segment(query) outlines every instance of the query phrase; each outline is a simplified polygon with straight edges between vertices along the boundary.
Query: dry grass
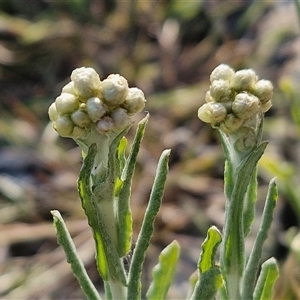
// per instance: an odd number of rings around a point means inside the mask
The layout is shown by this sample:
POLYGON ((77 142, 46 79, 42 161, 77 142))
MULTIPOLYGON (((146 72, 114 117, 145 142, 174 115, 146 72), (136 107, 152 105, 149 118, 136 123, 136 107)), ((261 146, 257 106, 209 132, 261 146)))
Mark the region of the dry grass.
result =
MULTIPOLYGON (((265 256, 275 255, 283 264, 287 253, 285 234, 288 228, 299 225, 300 216, 296 214, 294 204, 298 195, 299 153, 299 126, 291 116, 299 111, 298 87, 300 63, 299 27, 294 2, 262 1, 85 1, 21 1, 3 1, 0 6, 0 161, 0 298, 9 299, 83 299, 82 294, 56 241, 50 213, 51 208, 62 212, 81 256, 98 288, 102 291, 102 284, 95 269, 93 242, 80 205, 76 190, 76 180, 80 165, 80 152, 72 141, 59 138, 48 123, 47 112, 48 106, 59 93, 74 68, 84 65, 94 67, 103 78, 112 73, 119 73, 126 77, 131 85, 143 89, 147 97, 147 108, 151 117, 138 161, 137 174, 133 188, 132 200, 136 234, 140 224, 150 191, 158 157, 163 149, 172 148, 170 172, 163 206, 157 220, 157 230, 150 248, 145 273, 145 282, 161 248, 174 239, 178 240, 183 247, 175 285, 170 292, 170 299, 183 299, 188 288, 186 280, 195 269, 203 237, 211 224, 222 227, 224 198, 222 189, 223 155, 215 132, 197 119, 196 110, 203 102, 210 72, 218 63, 229 63, 233 68, 253 67, 260 76, 274 81, 275 91, 273 110, 266 115, 265 136, 271 143, 260 165, 261 201, 264 194, 267 181, 274 175, 278 176, 280 195, 275 224, 265 251, 265 256)), ((291 295, 299 293, 297 272, 292 277, 291 295)), ((132 130, 127 139, 132 140, 132 130)))

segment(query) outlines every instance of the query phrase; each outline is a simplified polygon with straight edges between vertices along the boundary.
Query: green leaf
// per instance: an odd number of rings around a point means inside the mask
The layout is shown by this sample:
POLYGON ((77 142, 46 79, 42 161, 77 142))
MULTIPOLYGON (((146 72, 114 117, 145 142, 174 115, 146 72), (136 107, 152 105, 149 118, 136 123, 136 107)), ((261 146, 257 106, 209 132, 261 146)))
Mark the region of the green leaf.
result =
POLYGON ((221 234, 217 228, 217 227, 213 226, 208 229, 207 236, 202 245, 202 252, 198 263, 198 267, 200 271, 200 273, 203 273, 215 266, 215 255, 218 247, 222 240, 222 238, 221 234))
POLYGON ((234 170, 233 168, 235 164, 234 163, 234 159, 233 155, 235 152, 226 134, 219 130, 220 139, 221 141, 226 160, 225 159, 224 180, 224 188, 225 196, 229 199, 230 199, 234 185, 235 178, 234 174, 234 170))
POLYGON ((215 295, 219 289, 220 289, 223 284, 223 282, 221 272, 219 267, 215 266, 205 272, 201 274, 199 279, 196 284, 194 291, 194 292, 191 297, 190 300, 196 300, 203 299, 207 300, 214 299, 215 295))
POLYGON ((244 221, 243 217, 244 199, 249 183, 257 164, 267 145, 266 141, 261 143, 262 120, 257 129, 257 136, 255 144, 252 148, 248 148, 242 151, 238 150, 235 146, 238 136, 227 135, 221 132, 220 133, 221 140, 224 151, 226 157, 226 161, 224 177, 224 185, 225 194, 227 198, 224 229, 223 230, 223 241, 221 251, 221 269, 226 285, 226 290, 229 298, 240 299, 240 279, 243 273, 245 255, 244 234, 244 221))
POLYGON ((213 299, 215 295, 220 288, 223 284, 222 276, 219 268, 215 262, 215 257, 217 249, 222 240, 222 236, 218 229, 214 225, 208 229, 207 236, 202 245, 202 252, 201 252, 198 264, 199 276, 198 280, 195 286, 194 291, 190 299, 192 300, 203 299, 213 299))
POLYGON ((82 290, 87 298, 93 300, 102 300, 98 293, 96 289, 88 276, 83 264, 76 251, 76 249, 71 237, 66 226, 62 217, 57 209, 50 212, 53 216, 54 226, 57 232, 57 236, 58 242, 63 248, 68 262, 71 266, 73 274, 74 274, 78 281, 82 290))
POLYGON ((167 293, 173 279, 176 267, 180 252, 180 247, 177 241, 174 241, 164 249, 159 256, 159 264, 154 267, 152 273, 153 280, 150 286, 146 295, 147 299, 152 300, 162 299, 166 299, 167 293))
MULTIPOLYGON (((92 229, 96 245, 96 252, 97 266, 100 274, 104 281, 110 278, 116 279, 126 285, 126 277, 115 246, 108 232, 102 213, 99 209, 97 202, 95 199, 96 195, 92 192, 93 188, 91 180, 91 174, 97 150, 96 144, 93 144, 89 149, 88 153, 84 161, 78 180, 78 188, 83 207, 88 219, 89 224, 92 229)), ((110 221, 114 223, 114 220, 110 221)))
POLYGON ((243 164, 252 153, 258 149, 261 145, 266 143, 261 143, 262 138, 263 126, 263 116, 261 116, 260 121, 257 128, 256 135, 256 144, 252 148, 246 149, 243 151, 238 151, 235 146, 237 136, 228 135, 219 130, 219 134, 222 145, 223 150, 226 158, 225 165, 224 177, 225 185, 225 194, 227 199, 231 199, 231 195, 233 191, 234 185, 235 187, 236 174, 239 168, 239 165, 243 164))
POLYGON ((274 179, 270 181, 268 193, 265 205, 259 230, 256 237, 254 244, 247 263, 244 275, 242 290, 243 299, 251 299, 255 287, 255 283, 256 277, 258 272, 264 243, 268 236, 268 232, 271 226, 273 219, 273 213, 275 209, 278 195, 276 184, 274 179))
POLYGON ((199 278, 199 273, 198 268, 197 270, 193 272, 189 278, 189 283, 190 287, 188 292, 187 299, 190 299, 191 295, 192 295, 199 278))
POLYGON ((127 140, 124 136, 120 141, 120 142, 118 146, 118 158, 121 172, 123 170, 126 162, 126 154, 125 156, 127 144, 127 140))
POLYGON ((140 147, 141 142, 143 138, 145 132, 145 128, 149 118, 148 114, 144 119, 140 121, 138 126, 131 150, 127 159, 124 165, 123 171, 121 177, 122 183, 117 199, 116 197, 117 213, 117 224, 118 246, 118 252, 120 257, 125 256, 129 252, 131 247, 132 229, 132 217, 130 205, 131 185, 136 163, 137 157, 140 147))
POLYGON ((156 174, 149 201, 145 214, 142 225, 141 230, 138 236, 135 249, 133 255, 131 264, 129 272, 128 287, 128 299, 133 300, 137 300, 141 298, 141 275, 143 263, 145 259, 146 251, 149 245, 152 236, 154 231, 154 221, 161 205, 162 200, 163 196, 165 183, 167 178, 168 168, 168 161, 170 153, 170 150, 164 150, 159 160, 157 168, 156 174))
POLYGON ((253 300, 267 300, 272 299, 272 295, 274 284, 277 279, 279 276, 279 272, 277 264, 275 258, 271 258, 262 264, 262 268, 254 293, 253 300))
POLYGON ((92 229, 95 242, 96 246, 96 254, 97 266, 100 274, 104 281, 108 279, 108 268, 106 259, 105 254, 103 242, 102 238, 99 232, 97 221, 96 211, 97 210, 93 209, 90 176, 93 165, 94 158, 96 154, 97 148, 95 143, 90 148, 86 156, 81 170, 79 176, 78 183, 78 187, 79 195, 81 199, 82 206, 84 210, 88 220, 89 225, 92 229))
POLYGON ((257 199, 257 167, 256 167, 253 173, 248 186, 244 199, 243 220, 244 226, 243 225, 244 233, 245 238, 251 231, 251 227, 253 222, 255 218, 255 206, 257 199))
POLYGON ((238 166, 234 185, 229 201, 225 218, 226 220, 224 228, 224 245, 225 249, 223 249, 225 255, 223 258, 223 266, 227 269, 223 272, 226 273, 231 269, 238 269, 241 276, 244 264, 244 240, 243 217, 242 210, 243 212, 243 200, 249 183, 258 161, 262 155, 268 143, 262 143, 250 153, 250 155, 243 160, 238 166))

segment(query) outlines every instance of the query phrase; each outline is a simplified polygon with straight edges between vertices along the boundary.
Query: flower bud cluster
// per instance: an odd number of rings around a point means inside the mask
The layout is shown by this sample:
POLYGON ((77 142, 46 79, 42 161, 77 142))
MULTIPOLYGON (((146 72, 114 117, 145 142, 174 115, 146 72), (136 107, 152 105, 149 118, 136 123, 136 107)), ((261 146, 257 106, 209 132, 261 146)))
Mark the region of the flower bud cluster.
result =
POLYGON ((130 117, 144 108, 146 100, 142 91, 135 87, 129 89, 127 81, 124 77, 117 74, 110 75, 101 82, 99 76, 94 69, 82 67, 74 70, 71 75, 71 81, 67 85, 63 87, 62 92, 50 106, 48 112, 54 128, 60 136, 78 139, 84 139, 92 131, 96 131, 102 134, 109 133, 110 131, 119 132, 130 126, 131 122, 130 117))
POLYGON ((217 127, 224 132, 229 134, 234 132, 243 126, 247 122, 252 119, 257 115, 265 112, 269 110, 271 106, 271 99, 273 95, 273 87, 270 81, 262 79, 263 80, 258 80, 256 73, 251 69, 246 69, 235 72, 232 68, 225 64, 221 64, 213 70, 210 76, 210 88, 206 95, 205 99, 206 103, 198 109, 198 116, 203 122, 210 123, 213 127, 217 127))

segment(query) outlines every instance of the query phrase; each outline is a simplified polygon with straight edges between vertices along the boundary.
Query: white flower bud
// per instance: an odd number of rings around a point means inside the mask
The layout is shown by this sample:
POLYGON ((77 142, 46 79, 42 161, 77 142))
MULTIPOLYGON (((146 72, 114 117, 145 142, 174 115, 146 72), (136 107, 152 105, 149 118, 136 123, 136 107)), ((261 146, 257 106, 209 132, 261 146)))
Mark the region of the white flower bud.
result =
POLYGON ((76 138, 76 139, 84 137, 86 133, 86 130, 77 126, 74 126, 74 128, 71 135, 72 138, 76 138))
POLYGON ((217 102, 226 102, 234 99, 230 99, 233 97, 233 92, 232 90, 229 82, 224 80, 214 80, 211 85, 210 88, 210 96, 217 102))
POLYGON ((243 69, 245 70, 240 70, 236 72, 232 78, 231 85, 234 90, 239 91, 247 91, 251 90, 254 85, 257 81, 257 77, 255 72, 251 69, 243 69))
POLYGON ((108 106, 117 106, 123 103, 124 102, 128 92, 128 84, 126 79, 118 74, 111 74, 104 80, 103 80, 101 85, 102 89, 103 96, 105 101, 108 106))
POLYGON ((91 120, 87 114, 83 111, 82 110, 78 110, 73 113, 72 112, 71 118, 75 125, 76 124, 78 126, 83 128, 87 126, 91 121, 91 120))
POLYGON ((79 103, 78 99, 74 95, 67 93, 62 93, 61 95, 56 98, 55 102, 57 113, 60 115, 69 114, 73 112, 79 107, 79 103))
POLYGON ((58 114, 56 108, 55 102, 53 102, 50 106, 48 110, 48 114, 51 121, 56 121, 58 117, 58 114))
POLYGON ((210 79, 211 83, 216 80, 223 80, 230 81, 234 74, 235 73, 234 70, 227 65, 226 64, 222 64, 218 66, 211 72, 210 79))
POLYGON ((53 124, 54 128, 58 133, 60 135, 63 137, 70 137, 72 134, 74 127, 74 125, 70 118, 69 118, 65 116, 59 116, 55 122, 53 124))
POLYGON ((115 124, 115 128, 118 129, 123 129, 127 127, 131 124, 131 120, 127 113, 127 111, 123 108, 117 108, 116 110, 112 111, 112 113, 110 115, 113 120, 115 124))
POLYGON ((207 91, 205 95, 205 100, 208 104, 210 102, 215 102, 213 98, 211 96, 210 91, 207 91))
POLYGON ((85 99, 98 95, 99 92, 101 87, 101 82, 99 76, 96 71, 92 68, 88 68, 82 67, 74 70, 71 75, 71 79, 74 83, 74 88, 78 95, 81 97, 85 99))
POLYGON ((228 134, 232 133, 240 128, 244 121, 244 120, 241 119, 237 117, 233 114, 227 114, 227 115, 223 122, 221 122, 219 127, 223 132, 228 134))
POLYGON ((252 127, 244 126, 239 129, 238 135, 239 135, 234 145, 237 150, 239 151, 243 151, 246 149, 252 148, 256 143, 257 138, 256 135, 255 131, 252 127))
POLYGON ((255 96, 251 94, 245 93, 240 93, 236 95, 235 99, 232 104, 232 110, 235 115, 239 118, 244 120, 247 119, 252 118, 259 111, 260 105, 259 99, 255 96))
POLYGON ((97 122, 99 120, 107 113, 108 109, 107 105, 100 99, 96 97, 92 97, 87 100, 86 107, 87 112, 89 116, 93 122, 97 122))
POLYGON ((272 106, 272 102, 271 101, 267 101, 266 103, 261 104, 261 109, 263 113, 267 112, 271 107, 272 106))
POLYGON ((76 92, 74 87, 74 83, 75 82, 71 81, 69 83, 65 85, 62 89, 62 93, 67 93, 71 94, 76 95, 76 92))
POLYGON ((212 124, 216 124, 219 123, 224 120, 227 114, 227 110, 226 109, 221 103, 217 103, 209 102, 210 103, 206 103, 199 108, 198 113, 198 117, 204 122, 212 124))
POLYGON ((107 132, 112 130, 115 126, 115 124, 112 118, 108 116, 104 116, 103 118, 98 121, 96 125, 96 129, 101 133, 107 133, 107 132))
POLYGON ((272 84, 269 80, 265 80, 264 79, 257 81, 255 85, 253 87, 253 94, 257 96, 260 100, 262 104, 263 104, 267 102, 272 99, 273 93, 273 88, 272 84))
POLYGON ((128 93, 126 97, 125 101, 122 105, 127 111, 128 114, 133 114, 138 112, 142 110, 145 106, 146 101, 143 91, 135 87, 133 88, 129 88, 128 93))

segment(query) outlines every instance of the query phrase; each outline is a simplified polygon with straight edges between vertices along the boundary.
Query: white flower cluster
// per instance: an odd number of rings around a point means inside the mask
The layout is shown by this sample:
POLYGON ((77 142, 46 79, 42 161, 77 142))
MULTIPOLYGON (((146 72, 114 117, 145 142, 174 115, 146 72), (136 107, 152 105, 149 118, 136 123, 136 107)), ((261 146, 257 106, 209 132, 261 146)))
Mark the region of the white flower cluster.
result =
POLYGON ((271 99, 273 95, 273 87, 270 81, 262 79, 263 80, 258 80, 256 73, 251 69, 246 69, 235 72, 232 68, 225 64, 221 64, 213 70, 210 76, 210 90, 206 93, 205 104, 198 109, 198 116, 203 122, 210 123, 213 127, 217 127, 224 132, 229 134, 234 132, 240 128, 259 113, 263 113, 269 110, 272 104, 271 99))
POLYGON ((129 88, 125 78, 117 74, 110 75, 101 82, 99 76, 94 69, 82 67, 74 70, 71 75, 71 81, 67 85, 63 87, 62 92, 50 106, 48 112, 54 128, 62 137, 71 137, 77 139, 81 139, 86 137, 94 126, 99 133, 104 134, 113 131, 121 131, 131 125, 130 116, 140 111, 144 108, 146 100, 142 91, 137 88, 129 88))

